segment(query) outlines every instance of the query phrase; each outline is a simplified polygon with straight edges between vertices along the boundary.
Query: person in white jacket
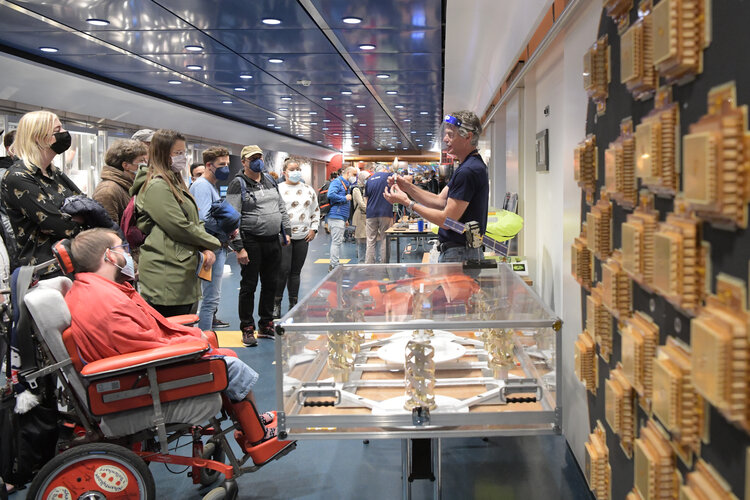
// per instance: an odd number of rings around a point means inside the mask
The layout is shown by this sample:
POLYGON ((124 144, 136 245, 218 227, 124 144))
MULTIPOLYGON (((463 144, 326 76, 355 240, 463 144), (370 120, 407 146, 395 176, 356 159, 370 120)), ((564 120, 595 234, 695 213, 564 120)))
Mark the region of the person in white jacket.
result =
POLYGON ((297 303, 300 284, 300 273, 306 259, 309 242, 315 238, 320 220, 320 213, 317 197, 317 192, 310 186, 304 183, 299 160, 291 157, 285 160, 283 170, 285 181, 279 184, 279 190, 282 198, 285 203, 291 226, 291 244, 286 246, 282 247, 282 253, 278 284, 274 305, 274 317, 279 318, 281 314, 281 305, 285 287, 288 292, 289 310, 297 303))

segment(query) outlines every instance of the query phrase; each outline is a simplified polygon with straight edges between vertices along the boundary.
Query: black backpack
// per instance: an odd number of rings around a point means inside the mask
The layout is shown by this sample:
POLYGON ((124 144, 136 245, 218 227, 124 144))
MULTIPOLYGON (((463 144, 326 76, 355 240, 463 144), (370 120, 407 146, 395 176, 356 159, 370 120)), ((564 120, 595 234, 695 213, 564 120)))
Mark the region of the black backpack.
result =
POLYGON ((318 202, 321 216, 325 216, 330 210, 330 202, 328 198, 328 190, 330 186, 331 181, 329 179, 318 191, 318 202))

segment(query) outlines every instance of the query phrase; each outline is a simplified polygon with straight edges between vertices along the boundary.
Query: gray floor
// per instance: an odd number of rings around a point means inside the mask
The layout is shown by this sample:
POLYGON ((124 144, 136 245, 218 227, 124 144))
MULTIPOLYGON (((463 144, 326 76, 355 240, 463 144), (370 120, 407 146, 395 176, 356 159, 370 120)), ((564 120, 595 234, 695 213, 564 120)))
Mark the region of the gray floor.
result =
MULTIPOLYGON (((480 438, 443 440, 443 498, 450 499, 580 499, 592 499, 582 474, 562 436, 528 436, 511 438, 480 438)), ((395 499, 402 496, 401 461, 401 443, 397 440, 371 440, 368 445, 359 440, 299 441, 298 448, 289 455, 239 479, 240 498, 279 499, 395 499)), ((261 340, 259 347, 238 349, 239 357, 260 373, 260 379, 254 390, 261 410, 276 408, 274 352, 273 340, 261 340)), ((200 499, 209 489, 199 489, 185 473, 172 475, 162 463, 149 465, 156 481, 159 498, 200 499)), ((329 236, 322 232, 312 244, 302 276, 301 296, 326 275, 327 264, 314 264, 315 259, 328 257, 329 236)), ((231 323, 231 330, 237 330, 236 300, 239 284, 239 268, 234 257, 230 255, 231 274, 225 277, 222 287, 222 301, 218 316, 231 323)), ((414 498, 431 498, 432 486, 428 481, 416 481, 413 488, 414 498)), ((342 250, 342 257, 356 259, 355 244, 347 243, 342 250)), ((421 260, 421 254, 406 255, 405 260, 421 260)), ((23 491, 10 498, 23 499, 23 491)), ((181 471, 182 467, 170 466, 172 470, 181 471)), ((286 298, 282 310, 286 312, 286 298)))

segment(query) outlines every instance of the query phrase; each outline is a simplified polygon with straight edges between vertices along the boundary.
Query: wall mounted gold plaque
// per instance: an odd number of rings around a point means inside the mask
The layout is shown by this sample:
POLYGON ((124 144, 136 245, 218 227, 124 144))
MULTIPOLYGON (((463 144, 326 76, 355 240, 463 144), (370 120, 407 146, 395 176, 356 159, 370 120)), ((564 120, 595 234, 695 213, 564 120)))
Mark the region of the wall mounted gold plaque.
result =
POLYGON ((572 274, 578 283, 587 290, 590 290, 594 276, 594 255, 588 247, 586 223, 584 222, 582 225, 581 235, 575 239, 571 249, 571 260, 572 274))
POLYGON ((690 133, 683 138, 683 189, 685 199, 698 216, 718 227, 727 229, 746 228, 748 219, 747 206, 750 199, 750 134, 748 130, 747 105, 738 108, 734 81, 710 90, 708 97, 708 113, 690 127, 690 133))
POLYGON ((653 376, 652 409, 654 415, 672 435, 672 442, 678 454, 686 464, 690 465, 692 453, 700 450, 700 431, 703 420, 703 400, 696 392, 692 382, 690 349, 677 339, 669 336, 665 345, 658 348, 656 357, 653 362, 653 376))
POLYGON ((634 452, 634 481, 635 489, 643 500, 676 499, 678 490, 678 480, 674 455, 668 440, 655 422, 649 420, 646 426, 641 428, 639 438, 635 441, 634 452))
POLYGON ((692 315, 696 314, 705 293, 705 272, 707 249, 702 243, 702 230, 700 221, 689 211, 681 200, 676 199, 673 213, 668 214, 665 222, 660 223, 654 237, 654 257, 653 288, 674 305, 692 315))
POLYGON ((625 320, 621 333, 621 354, 623 373, 639 396, 641 406, 649 412, 651 407, 653 371, 653 359, 659 339, 659 328, 650 317, 640 311, 636 311, 631 318, 625 320))
POLYGON ((750 350, 748 343, 750 332, 750 314, 747 309, 745 284, 739 279, 720 273, 716 282, 716 294, 707 296, 705 305, 698 316, 691 320, 692 374, 694 387, 730 421, 750 432, 750 405, 748 401, 748 384, 750 380, 750 350))
POLYGON ((654 108, 649 114, 645 116, 635 130, 635 150, 636 174, 642 181, 643 186, 661 196, 675 196, 678 186, 678 165, 677 156, 679 132, 679 108, 676 103, 672 103, 671 87, 661 87, 656 93, 654 100, 654 108))
POLYGON ((635 140, 633 132, 633 124, 631 119, 627 118, 621 122, 621 133, 617 140, 611 143, 605 153, 605 190, 615 202, 626 208, 633 208, 637 200, 637 191, 635 169, 635 140))
POLYGON ((585 444, 585 474, 589 487, 594 494, 597 500, 607 500, 611 498, 611 467, 609 463, 609 452, 606 441, 606 432, 602 424, 599 420, 593 433, 589 435, 589 439, 585 444))
POLYGON ((603 293, 603 302, 605 306, 611 314, 621 321, 632 314, 632 283, 630 278, 624 270, 622 266, 622 255, 620 250, 615 250, 610 258, 602 264, 602 279, 599 285, 603 293))
POLYGON ((608 89, 611 79, 610 56, 610 48, 607 35, 600 37, 584 55, 584 69, 583 73, 584 85, 584 89, 596 105, 598 115, 604 114, 606 107, 606 100, 608 96, 608 89))
POLYGON ((603 303, 602 294, 602 289, 598 286, 592 289, 591 294, 586 298, 587 308, 587 313, 586 328, 599 347, 599 355, 608 363, 612 350, 612 338, 613 334, 612 327, 612 317, 603 303))
POLYGON ((595 256, 601 260, 605 260, 612 254, 612 205, 606 193, 602 193, 601 197, 597 203, 593 206, 587 215, 587 240, 590 248, 593 252, 595 256))
POLYGON ((653 58, 656 70, 669 83, 681 83, 701 73, 703 69, 703 50, 710 42, 710 3, 705 0, 662 0, 653 7, 651 15, 652 19, 651 28, 653 40, 653 58))
POLYGON ((605 418, 612 429, 620 438, 620 443, 623 450, 628 457, 632 457, 636 420, 635 391, 625 376, 619 363, 617 368, 612 370, 605 384, 605 418))
POLYGON ((680 487, 680 500, 737 500, 737 498, 731 491, 729 484, 719 475, 715 469, 703 460, 698 460, 694 471, 687 474, 685 484, 680 487))
POLYGON ((628 215, 625 223, 621 224, 621 241, 622 263, 623 268, 629 276, 647 290, 650 290, 654 269, 654 237, 659 219, 659 213, 654 208, 654 196, 645 190, 640 193, 638 206, 633 213, 628 215))
POLYGON ((628 89, 636 99, 643 100, 651 97, 656 89, 657 77, 653 62, 653 34, 651 26, 652 20, 649 13, 650 1, 648 6, 643 5, 638 9, 642 17, 623 33, 620 44, 621 56, 621 83, 625 84, 628 89))
POLYGON ((580 188, 585 192, 587 202, 590 206, 593 202, 598 176, 598 155, 595 135, 589 135, 585 140, 577 145, 574 152, 574 173, 575 179, 580 188))
POLYGON ((598 385, 598 366, 595 343, 588 331, 584 330, 578 337, 574 344, 574 367, 575 373, 579 380, 583 383, 587 390, 595 395, 598 385))

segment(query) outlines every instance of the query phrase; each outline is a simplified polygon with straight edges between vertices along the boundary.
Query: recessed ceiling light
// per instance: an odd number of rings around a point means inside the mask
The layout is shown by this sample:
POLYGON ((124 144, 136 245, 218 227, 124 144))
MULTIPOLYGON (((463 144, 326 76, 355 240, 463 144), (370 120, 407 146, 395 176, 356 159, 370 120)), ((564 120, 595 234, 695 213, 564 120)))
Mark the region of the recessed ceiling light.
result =
POLYGON ((366 107, 365 105, 356 105, 356 108, 362 109, 366 107))
POLYGON ((281 126, 277 125, 274 127, 277 129, 281 129, 281 126))
POLYGON ((417 138, 416 139, 415 138, 416 142, 421 142, 421 139, 417 138))
POLYGON ((329 128, 327 127, 323 127, 322 130, 325 131, 329 130, 329 128))
POLYGON ((428 132, 424 135, 428 136, 432 136, 433 134, 429 132, 428 132))
POLYGON ((203 69, 203 67, 199 65, 191 64, 190 64, 185 67, 189 70, 191 70, 198 71, 203 69))
POLYGON ((394 108, 398 109, 402 109, 405 107, 402 105, 395 105, 394 108))
POLYGON ((241 77, 239 78, 244 79, 251 79, 254 77, 251 75, 243 74, 239 76, 241 77))
POLYGON ((356 115, 349 113, 344 115, 346 116, 344 117, 353 117, 356 115))
POLYGON ((232 104, 232 101, 230 100, 223 100, 222 103, 225 104, 232 104))
POLYGON ((340 133, 334 133, 331 135, 336 136, 340 136, 340 133))
POLYGON ((322 143, 322 140, 318 140, 315 142, 319 143, 322 143))
POLYGON ((291 101, 292 99, 292 97, 288 96, 283 96, 282 95, 281 100, 287 101, 291 101))
POLYGON ((403 142, 401 141, 397 141, 396 144, 400 144, 403 142))
POLYGON ((269 117, 266 119, 271 120, 276 120, 276 118, 274 117, 269 117))
POLYGON ((283 63, 283 59, 279 58, 269 58, 268 61, 269 63, 278 64, 283 63))
POLYGON ((85 21, 88 23, 95 26, 106 26, 110 24, 108 20, 102 19, 94 18, 90 18, 85 21))
POLYGON ((367 50, 365 51, 373 50, 377 47, 373 44, 362 44, 358 47, 362 50, 367 50))
POLYGON ((386 79, 390 78, 390 75, 388 74, 378 74, 375 76, 379 79, 386 79))
POLYGON ((307 114, 312 115, 317 115, 317 112, 315 111, 311 111, 307 114))
POLYGON ((387 93, 385 94, 392 95, 396 95, 399 93, 395 90, 390 90, 385 92, 387 93))
POLYGON ((332 121, 329 119, 323 119, 324 124, 325 123, 328 123, 332 121))
POLYGON ((58 52, 58 49, 54 47, 39 47, 39 50, 46 53, 54 53, 58 52))
POLYGON ((406 147, 401 148, 404 150, 408 150, 408 148, 406 147))
POLYGON ((328 147, 333 148, 333 145, 332 144, 328 144, 328 147))
POLYGON ((330 101, 334 98, 330 97, 322 97, 322 100, 325 101, 330 101))
POLYGON ((262 23, 268 25, 277 25, 281 24, 281 20, 276 18, 264 18, 263 20, 262 18, 262 23))
POLYGON ((349 17, 345 17, 341 20, 346 24, 349 24, 354 25, 359 24, 363 21, 362 20, 361 18, 352 16, 347 16, 349 17))
POLYGON ((169 80, 168 83, 172 85, 180 85, 182 82, 178 80, 169 80))
POLYGON ((421 110, 420 115, 427 115, 430 113, 426 111, 422 111, 421 110))
POLYGON ((184 48, 189 51, 194 52, 198 52, 203 51, 203 47, 199 45, 186 45, 184 48))
POLYGON ((246 91, 246 88, 242 87, 235 87, 234 90, 240 92, 246 91))
POLYGON ((341 93, 343 95, 352 95, 352 91, 346 90, 342 90, 341 93))
POLYGON ((364 123, 360 123, 359 126, 362 127, 364 127, 368 125, 364 123))
POLYGON ((355 145, 359 145, 361 143, 357 142, 352 143, 355 145))
POLYGON ((316 122, 310 122, 310 125, 313 126, 318 125, 318 123, 316 122))
POLYGON ((360 136, 358 135, 354 135, 353 137, 358 139, 360 136))
POLYGON ((409 133, 414 134, 418 133, 416 132, 418 131, 412 131, 409 133))
POLYGON ((288 111, 288 108, 282 107, 277 109, 279 109, 279 111, 288 111))

